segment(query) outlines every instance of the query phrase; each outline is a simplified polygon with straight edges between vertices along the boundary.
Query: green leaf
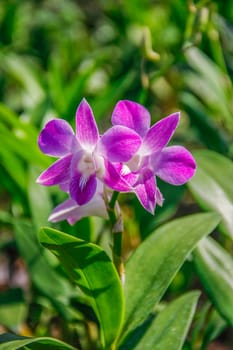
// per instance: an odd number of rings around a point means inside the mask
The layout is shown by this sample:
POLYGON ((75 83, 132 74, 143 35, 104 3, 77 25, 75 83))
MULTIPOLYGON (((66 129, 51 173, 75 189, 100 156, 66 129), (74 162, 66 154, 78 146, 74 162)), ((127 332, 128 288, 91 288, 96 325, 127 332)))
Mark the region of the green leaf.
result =
POLYGON ((228 159, 217 153, 208 150, 194 151, 194 156, 197 162, 197 170, 195 175, 189 183, 188 185, 192 193, 200 206, 207 210, 213 210, 219 213, 222 217, 222 221, 220 228, 232 238, 233 238, 233 189, 232 185, 233 173, 233 163, 228 159))
POLYGON ((36 140, 38 137, 38 132, 34 125, 32 123, 26 122, 17 115, 17 114, 2 103, 0 103, 0 120, 6 125, 11 127, 11 130, 19 130, 25 137, 26 135, 29 140, 36 140))
POLYGON ((190 348, 195 348, 196 344, 200 344, 200 334, 201 336, 206 328, 207 319, 208 321, 208 325, 211 317, 211 303, 208 301, 201 304, 198 310, 198 316, 195 321, 192 331, 190 335, 189 344, 190 344, 190 348))
POLYGON ((0 58, 7 74, 9 74, 25 91, 29 97, 29 101, 26 101, 31 105, 37 103, 44 97, 44 91, 42 87, 41 76, 41 72, 38 68, 36 64, 32 60, 25 56, 23 57, 19 55, 15 54, 11 52, 12 53, 1 53, 0 58))
POLYGON ((206 107, 194 94, 186 92, 181 93, 181 100, 190 119, 191 124, 190 126, 193 131, 198 135, 200 140, 202 144, 206 145, 207 148, 212 150, 223 154, 227 154, 229 150, 229 147, 227 138, 223 131, 216 122, 211 116, 209 111, 206 107))
POLYGON ((83 291, 89 297, 101 327, 102 333, 101 335, 103 344, 106 348, 112 344, 118 335, 122 324, 123 314, 123 293, 121 284, 115 268, 112 262, 105 252, 98 246, 50 228, 41 228, 39 236, 40 242, 57 256, 67 273, 71 278, 83 291))
POLYGON ((66 279, 60 275, 54 270, 54 266, 50 266, 45 257, 45 251, 41 245, 39 244, 35 229, 30 223, 18 220, 13 223, 15 228, 14 232, 16 241, 20 254, 28 266, 29 272, 31 279, 39 291, 48 298, 55 307, 65 319, 70 319, 71 315, 69 306, 68 308, 69 299, 73 293, 72 291, 72 287, 66 279))
POLYGON ((48 219, 49 215, 52 210, 52 205, 47 188, 36 183, 36 177, 37 179, 39 173, 35 167, 31 166, 29 169, 28 193, 29 202, 33 219, 34 224, 38 232, 40 228, 40 227, 45 225, 48 224, 48 219))
POLYGON ((132 331, 144 321, 152 310, 156 303, 158 303, 177 272, 188 255, 202 237, 208 234, 215 228, 219 221, 219 217, 213 213, 208 213, 204 214, 197 214, 178 219, 171 222, 160 227, 152 234, 139 246, 131 257, 126 265, 126 280, 125 285, 126 307, 125 325, 124 329, 126 334, 132 331))
POLYGON ((141 335, 141 339, 134 338, 130 338, 128 342, 120 347, 120 350, 134 349, 135 350, 174 350, 180 350, 183 344, 192 320, 195 310, 199 294, 198 292, 191 292, 181 297, 174 301, 159 313, 151 322, 145 333, 141 335))
POLYGON ((226 321, 220 315, 216 310, 217 309, 212 309, 212 311, 211 315, 208 315, 208 323, 206 326, 206 321, 203 325, 202 331, 203 335, 202 338, 203 338, 201 350, 205 350, 212 341, 220 336, 220 335, 228 325, 226 321), (203 331, 204 328, 204 333, 203 331))
POLYGON ((7 172, 13 180, 19 187, 22 191, 26 191, 26 171, 25 166, 20 158, 17 156, 6 147, 0 149, 0 160, 7 172))
POLYGON ((219 68, 210 58, 195 47, 193 47, 186 50, 186 59, 194 71, 195 69, 195 73, 186 73, 185 78, 186 83, 191 90, 195 94, 208 106, 211 111, 213 111, 212 115, 219 119, 223 121, 230 131, 232 131, 232 105, 230 102, 233 97, 233 90, 231 81, 228 75, 219 68))
POLYGON ((199 243, 197 248, 194 252, 194 259, 198 274, 206 291, 219 313, 228 321, 231 326, 233 326, 233 260, 226 250, 220 246, 217 242, 210 238, 206 238, 199 243))
POLYGON ((135 78, 135 72, 130 71, 132 72, 130 72, 111 84, 106 90, 107 91, 102 92, 102 98, 96 100, 92 102, 92 106, 94 113, 95 111, 95 116, 96 120, 99 120, 106 112, 108 110, 116 103, 118 99, 120 99, 131 85, 133 85, 135 78))
POLYGON ((18 288, 13 288, 6 291, 1 291, 0 296, 0 324, 1 324, 7 327, 12 328, 20 326, 23 321, 25 320, 27 311, 27 306, 25 302, 25 298, 22 289, 18 288))
POLYGON ((136 197, 135 200, 137 202, 136 209, 136 218, 139 223, 140 227, 140 233, 143 240, 145 238, 159 226, 174 216, 177 210, 178 206, 185 191, 185 186, 173 186, 164 182, 163 182, 158 179, 158 186, 163 195, 166 200, 162 207, 156 206, 156 213, 154 217, 149 213, 144 210, 136 197))
POLYGON ((64 350, 75 350, 75 348, 59 340, 53 338, 47 337, 30 338, 26 337, 22 337, 11 334, 6 333, 1 335, 0 336, 0 350, 14 350, 21 349, 25 347, 34 350, 32 349, 38 350, 44 347, 44 349, 53 350, 61 349, 64 350))
POLYGON ((42 164, 46 164, 46 166, 51 163, 50 160, 48 164, 48 159, 45 158, 39 150, 37 146, 37 141, 32 142, 28 138, 20 137, 7 128, 4 124, 0 123, 0 132, 1 142, 2 146, 3 146, 8 149, 14 153, 22 159, 29 163, 41 166, 42 164))

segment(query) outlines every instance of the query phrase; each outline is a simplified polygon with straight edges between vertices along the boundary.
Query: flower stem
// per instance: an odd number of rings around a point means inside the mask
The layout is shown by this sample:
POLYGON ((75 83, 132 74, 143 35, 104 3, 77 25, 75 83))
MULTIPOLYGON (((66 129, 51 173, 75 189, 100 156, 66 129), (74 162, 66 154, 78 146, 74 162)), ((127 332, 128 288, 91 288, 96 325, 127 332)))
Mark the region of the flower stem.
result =
POLYGON ((109 207, 113 209, 117 200, 119 193, 120 192, 114 191, 111 198, 109 203, 109 207))
POLYGON ((114 191, 110 200, 108 204, 108 213, 112 228, 113 240, 112 252, 113 254, 113 262, 122 281, 123 281, 124 273, 124 268, 122 260, 122 240, 123 226, 121 213, 116 214, 116 203, 119 193, 119 192, 114 191))
POLYGON ((113 261, 116 268, 120 277, 121 281, 124 282, 124 266, 122 260, 122 232, 113 232, 113 261))

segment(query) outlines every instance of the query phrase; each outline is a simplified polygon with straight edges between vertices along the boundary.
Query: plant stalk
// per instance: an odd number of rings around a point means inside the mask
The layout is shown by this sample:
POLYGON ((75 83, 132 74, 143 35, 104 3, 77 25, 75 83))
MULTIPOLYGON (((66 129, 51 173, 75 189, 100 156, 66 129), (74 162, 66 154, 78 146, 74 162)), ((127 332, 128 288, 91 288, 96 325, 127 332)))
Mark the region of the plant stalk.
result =
POLYGON ((107 211, 108 209, 108 215, 111 223, 113 239, 112 254, 113 252, 113 262, 116 268, 122 282, 124 281, 124 266, 122 260, 122 244, 123 226, 121 213, 116 214, 116 203, 119 193, 119 192, 114 191, 110 200, 108 204, 107 211))

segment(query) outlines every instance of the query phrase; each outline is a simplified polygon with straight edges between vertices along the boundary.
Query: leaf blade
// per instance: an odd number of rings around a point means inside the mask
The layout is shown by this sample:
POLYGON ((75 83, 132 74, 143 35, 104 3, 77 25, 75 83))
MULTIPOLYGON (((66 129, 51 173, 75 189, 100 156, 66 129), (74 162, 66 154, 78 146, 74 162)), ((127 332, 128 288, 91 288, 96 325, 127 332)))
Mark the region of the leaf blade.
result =
POLYGON ((60 340, 48 337, 42 337, 32 338, 16 336, 12 334, 5 333, 5 334, 0 335, 0 350, 15 350, 20 349, 25 346, 29 346, 31 350, 32 348, 33 350, 33 344, 38 344, 45 345, 44 349, 45 348, 51 350, 61 349, 64 350, 75 350, 75 348, 70 345, 67 344, 60 340))
POLYGON ((222 218, 222 223, 220 224, 220 228, 233 239, 233 190, 232 186, 233 170, 233 165, 231 161, 219 154, 212 151, 204 150, 194 152, 194 156, 197 162, 197 170, 195 175, 189 183, 188 185, 193 195, 202 208, 208 210, 214 210, 220 214, 222 218))
POLYGON ((125 331, 123 335, 128 334, 143 321, 152 310, 155 304, 159 301, 169 285, 172 279, 183 263, 185 259, 202 237, 208 234, 215 228, 219 221, 218 216, 214 213, 199 214, 191 215, 181 219, 177 219, 159 228, 142 243, 131 257, 126 265, 126 277, 125 290, 126 304, 125 331), (140 284, 140 289, 136 287, 140 284), (153 265, 153 269, 149 268, 153 265))
POLYGON ((140 349, 147 350, 180 350, 183 344, 192 320, 195 310, 198 299, 200 292, 190 292, 180 297, 172 302, 161 311, 155 318, 151 323, 143 335, 141 339, 137 342, 135 347, 128 343, 120 347, 120 350, 125 350, 129 349, 140 350, 140 349))
POLYGON ((229 253, 214 240, 209 237, 202 240, 198 245, 193 254, 196 268, 200 279, 207 293, 218 311, 231 326, 233 326, 233 260, 229 253))
POLYGON ((56 230, 49 228, 42 228, 39 233, 39 237, 41 244, 52 251, 59 259, 67 273, 76 284, 83 290, 85 294, 89 296, 101 326, 102 332, 102 341, 104 346, 108 347, 115 341, 120 331, 122 323, 124 307, 123 300, 123 293, 120 281, 115 268, 112 262, 105 252, 100 247, 56 230))

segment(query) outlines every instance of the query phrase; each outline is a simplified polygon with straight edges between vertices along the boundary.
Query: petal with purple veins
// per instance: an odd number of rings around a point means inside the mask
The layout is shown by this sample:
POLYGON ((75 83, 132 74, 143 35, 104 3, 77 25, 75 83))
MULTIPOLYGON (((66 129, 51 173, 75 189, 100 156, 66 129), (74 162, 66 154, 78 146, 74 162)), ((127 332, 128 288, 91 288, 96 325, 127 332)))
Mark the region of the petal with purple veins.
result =
POLYGON ((68 199, 56 207, 54 209, 50 215, 48 219, 48 221, 53 222, 58 222, 63 220, 67 220, 70 216, 74 216, 76 212, 78 207, 77 202, 70 198, 68 199))
POLYGON ((107 219, 108 217, 106 206, 105 201, 104 203, 103 197, 98 194, 97 194, 86 204, 78 207, 75 213, 68 218, 68 222, 72 225, 77 221, 84 217, 93 216, 101 217, 107 219))
POLYGON ((66 182, 59 184, 60 189, 65 192, 69 192, 69 181, 66 181, 66 182))
POLYGON ((150 127, 150 122, 151 118, 149 113, 146 108, 139 104, 135 102, 127 100, 122 100, 117 103, 114 109, 112 116, 112 124, 115 125, 121 125, 126 126, 136 131, 141 137, 145 136, 150 127))
POLYGON ((140 150, 140 154, 143 155, 149 155, 153 153, 157 152, 162 149, 167 145, 171 138, 178 124, 179 120, 179 113, 175 113, 163 119, 162 119, 151 127, 148 132, 145 138, 142 146, 140 150))
POLYGON ((134 191, 143 207, 149 212, 154 215, 154 212, 156 204, 156 182, 155 178, 153 174, 150 170, 144 172, 144 174, 141 174, 141 181, 135 186, 134 191))
POLYGON ((72 172, 72 175, 70 183, 70 194, 73 200, 74 199, 79 205, 83 205, 89 202, 95 194, 97 185, 96 175, 95 174, 89 175, 87 175, 77 170, 74 172, 72 172))
POLYGON ((59 159, 55 162, 38 177, 36 181, 40 184, 46 186, 58 185, 68 182, 70 177, 72 155, 68 155, 64 157, 60 159, 59 159))
POLYGON ((113 190, 121 192, 128 192, 132 191, 132 187, 130 183, 127 182, 124 178, 123 174, 121 174, 122 166, 121 164, 111 164, 109 161, 105 160, 105 172, 102 180, 107 186, 113 190))
POLYGON ((127 127, 122 126, 114 126, 104 133, 99 142, 98 147, 98 153, 102 154, 105 158, 112 162, 127 162, 137 151, 141 145, 142 141, 141 137, 134 131, 127 127))
POLYGON ((191 179, 195 172, 196 167, 196 163, 191 153, 181 146, 173 146, 165 148, 161 153, 159 163, 156 164, 155 174, 165 181, 173 185, 181 185, 185 183, 191 179))
POLYGON ((72 225, 76 222, 84 217, 91 216, 95 216, 102 217, 106 219, 108 218, 105 202, 100 194, 96 194, 92 199, 92 200, 85 205, 79 206, 74 200, 70 198, 59 205, 55 208, 50 215, 48 220, 51 222, 58 222, 63 220, 67 220, 70 225, 72 225))
MULTIPOLYGON (((140 176, 141 175, 137 172, 132 172, 126 164, 119 163, 121 164, 117 166, 119 170, 116 171, 118 171, 120 170, 121 177, 132 187, 134 186, 140 176)), ((115 168, 115 163, 114 166, 115 168)))
POLYGON ((76 136, 82 147, 91 152, 93 151, 97 142, 99 137, 98 128, 91 108, 85 99, 83 99, 79 105, 76 112, 76 136))
POLYGON ((79 147, 73 131, 71 127, 65 120, 61 119, 55 119, 48 122, 43 129, 40 134, 38 140, 38 145, 42 152, 48 155, 58 157, 62 157, 73 151, 73 149, 79 147))

